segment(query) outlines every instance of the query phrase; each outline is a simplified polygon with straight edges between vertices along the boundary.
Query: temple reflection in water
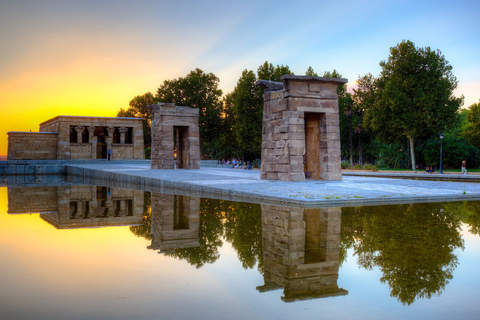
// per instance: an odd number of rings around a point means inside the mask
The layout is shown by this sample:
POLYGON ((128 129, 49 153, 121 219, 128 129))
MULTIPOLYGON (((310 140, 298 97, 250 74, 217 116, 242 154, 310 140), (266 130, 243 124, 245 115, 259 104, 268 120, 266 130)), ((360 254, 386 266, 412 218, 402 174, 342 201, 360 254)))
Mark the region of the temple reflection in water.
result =
POLYGON ((200 198, 196 197, 156 193, 152 193, 151 198, 151 210, 152 214, 151 221, 152 243, 149 249, 157 250, 161 253, 174 251, 175 249, 197 247, 199 246, 199 222, 200 198))
POLYGON ((284 207, 273 205, 262 205, 263 255, 265 285, 256 288, 261 292, 267 291, 284 287, 284 296, 282 300, 288 302, 299 300, 345 295, 349 292, 337 286, 339 266, 341 219, 341 208, 305 209, 284 207))
POLYGON ((87 185, 67 185, 63 186, 31 187, 8 187, 8 213, 12 214, 27 213, 40 213, 40 217, 58 229, 132 225, 141 223, 144 210, 144 192, 140 191, 87 185))
MULTIPOLYGON (((56 238, 54 228, 38 228, 38 238, 35 223, 28 222, 39 217, 8 217, 2 220, 3 234, 11 233, 16 242, 24 241, 26 248, 32 246, 30 234, 40 241, 31 260, 32 250, 25 251, 5 240, 2 253, 11 249, 11 255, 2 260, 4 266, 16 271, 19 266, 28 267, 37 263, 48 271, 58 266, 70 273, 61 276, 68 278, 72 269, 77 274, 87 271, 78 288, 82 291, 83 281, 97 275, 65 258, 70 252, 83 261, 104 256, 110 246, 96 246, 97 241, 82 241, 82 246, 72 248, 71 244, 90 236, 115 244, 119 241, 131 241, 128 230, 141 239, 124 254, 122 246, 112 263, 123 266, 126 258, 132 260, 118 272, 119 279, 128 279, 128 283, 119 282, 119 287, 129 289, 134 296, 137 286, 131 284, 137 270, 146 270, 150 276, 145 276, 144 287, 151 286, 144 298, 165 295, 179 301, 188 296, 187 302, 198 303, 198 292, 218 293, 217 283, 235 293, 245 290, 262 307, 271 304, 269 311, 277 307, 280 299, 285 302, 314 299, 313 303, 304 301, 299 305, 328 310, 330 304, 342 310, 345 303, 357 308, 367 296, 375 296, 375 301, 394 310, 397 302, 407 307, 419 300, 437 307, 459 294, 458 284, 467 279, 471 285, 461 299, 474 299, 477 286, 474 263, 470 263, 471 271, 465 273, 463 266, 478 257, 480 226, 480 202, 429 203, 308 209, 167 194, 76 184, 53 178, 49 186, 41 186, 37 179, 21 185, 8 186, 8 214, 39 213, 42 219, 59 229, 111 226, 131 226, 126 228, 96 230, 92 232, 61 232, 56 235, 66 241, 66 251, 48 249, 56 238), (186 289, 173 296, 180 289, 179 282, 194 284, 198 281, 194 290, 186 289), (154 291, 169 280, 172 284, 171 290, 154 291), (145 251, 145 246, 164 255, 159 259, 145 251), (357 278, 374 269, 373 277, 357 278), (43 249, 57 254, 44 258, 43 249), (213 275, 212 270, 221 271, 212 278, 203 275, 213 275), (182 268, 187 263, 195 268, 182 268), (346 289, 339 288, 339 279, 346 289), (455 281, 458 288, 448 284, 455 281), (320 299, 335 296, 339 299, 320 299), (214 264, 201 271, 195 270, 214 264), (257 270, 264 278, 259 280, 257 270), (106 239, 105 234, 115 235, 106 239)), ((31 292, 34 302, 48 290, 48 281, 21 291, 22 303, 26 293, 31 292)), ((26 279, 31 284, 29 277, 34 271, 23 274, 9 271, 5 279, 18 274, 8 291, 26 279)), ((102 275, 111 273, 110 263, 105 263, 106 269, 99 269, 102 275)), ((58 297, 56 284, 50 297, 58 297)), ((50 279, 57 277, 54 271, 50 279)), ((87 297, 93 294, 87 289, 87 297)), ((91 287, 97 288, 97 281, 91 287)))
MULTIPOLYGON (((62 186, 30 187, 8 187, 9 213, 40 213, 41 218, 59 229, 130 225, 139 230, 133 233, 151 238, 150 249, 180 258, 186 258, 191 264, 195 260, 187 256, 195 255, 194 251, 178 251, 192 249, 201 251, 200 208, 201 199, 197 197, 157 193, 150 193, 150 209, 143 191, 84 185, 66 185, 62 186), (147 224, 149 208, 151 211, 150 220, 147 224)), ((261 207, 261 220, 251 222, 262 229, 251 242, 263 245, 263 258, 263 272, 265 284, 256 289, 261 292, 284 288, 284 296, 282 300, 286 302, 331 296, 345 295, 349 292, 338 287, 339 256, 341 221, 341 208, 308 209, 294 208, 271 205, 253 205, 261 207)), ((239 207, 226 205, 223 210, 228 210, 233 218, 239 207)), ((210 209, 203 213, 211 216, 210 209)))

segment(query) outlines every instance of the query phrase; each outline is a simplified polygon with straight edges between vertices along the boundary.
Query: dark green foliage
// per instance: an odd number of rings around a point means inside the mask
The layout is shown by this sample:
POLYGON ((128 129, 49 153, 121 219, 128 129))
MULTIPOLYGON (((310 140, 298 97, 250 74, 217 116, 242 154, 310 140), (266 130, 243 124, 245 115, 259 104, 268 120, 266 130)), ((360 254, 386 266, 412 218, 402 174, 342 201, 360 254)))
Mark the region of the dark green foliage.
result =
POLYGON ((263 257, 261 213, 261 206, 257 204, 237 202, 233 202, 230 210, 225 210, 225 239, 233 244, 232 245, 237 252, 238 257, 241 262, 244 269, 254 268, 258 261, 258 267, 259 271, 263 269, 263 257))
POLYGON ((388 169, 393 168, 391 169, 407 168, 409 163, 408 160, 408 155, 405 149, 401 145, 392 143, 394 144, 381 144, 377 146, 377 157, 376 166, 382 169, 388 169))
POLYGON ((467 122, 463 132, 463 135, 468 142, 480 150, 480 102, 471 105, 466 113, 466 118, 467 122))
POLYGON ((144 192, 144 206, 143 210, 142 221, 140 225, 130 226, 129 228, 132 233, 138 237, 142 237, 148 240, 152 240, 153 238, 151 230, 151 220, 152 216, 151 207, 151 192, 144 192))
MULTIPOLYGON (((480 151, 476 148, 468 143, 464 138, 444 137, 442 144, 442 165, 444 169, 449 168, 460 168, 462 160, 466 160, 468 168, 476 168, 480 167, 480 151)), ((440 157, 440 139, 438 138, 427 141, 423 152, 426 165, 431 165, 439 167, 440 157)))
MULTIPOLYGON (((232 110, 234 114, 230 114, 233 120, 227 123, 233 125, 233 130, 235 134, 235 140, 238 147, 237 157, 250 161, 260 157, 261 153, 263 115, 263 88, 256 86, 255 82, 259 80, 280 81, 281 76, 285 74, 293 74, 288 66, 278 65, 275 67, 267 61, 257 69, 257 77, 252 70, 244 70, 233 91, 227 95, 223 105, 228 106, 228 110, 232 110)), ((230 147, 236 144, 230 143, 230 147)))
POLYGON ((313 76, 318 77, 318 75, 311 66, 309 66, 305 74, 307 76, 313 76))
POLYGON ((236 134, 234 129, 235 121, 235 112, 233 98, 233 93, 229 93, 225 96, 224 96, 222 101, 223 105, 223 127, 220 144, 219 151, 217 154, 217 159, 228 159, 237 158, 240 148, 236 138, 236 134))
POLYGON ((213 158, 216 154, 221 143, 221 135, 223 127, 221 118, 222 106, 221 100, 222 92, 219 88, 219 79, 212 73, 205 74, 202 70, 197 68, 189 73, 186 77, 173 80, 165 80, 161 86, 157 89, 156 98, 159 102, 163 102, 174 103, 179 106, 187 106, 199 109, 199 119, 200 141, 202 154, 204 158, 213 158))
POLYGON ((145 153, 145 159, 151 159, 151 148, 149 147, 144 149, 145 153))
POLYGON ((129 104, 129 108, 125 111, 122 107, 117 114, 117 117, 131 117, 142 118, 143 128, 144 142, 144 146, 149 148, 151 144, 151 110, 146 106, 156 103, 156 101, 152 93, 148 92, 143 95, 134 97, 129 104))
POLYGON ((257 70, 257 74, 258 80, 281 81, 280 79, 282 75, 289 74, 294 74, 290 69, 288 66, 278 65, 275 67, 270 63, 267 62, 269 61, 265 61, 263 65, 260 66, 257 70))
POLYGON ((234 126, 234 130, 236 134, 236 139, 239 145, 242 150, 250 150, 259 156, 261 151, 262 133, 263 105, 262 88, 255 85, 257 79, 253 71, 244 70, 233 92, 233 103, 236 120, 234 126))
POLYGON ((466 222, 470 227, 469 231, 472 233, 480 236, 480 201, 471 201, 465 203, 465 211, 468 215, 467 216, 466 222))
MULTIPOLYGON (((261 212, 261 206, 258 204, 253 204, 200 198, 199 227, 198 242, 200 246, 187 248, 178 248, 171 252, 164 253, 165 255, 177 258, 186 261, 197 268, 199 268, 208 263, 214 263, 220 256, 218 249, 223 245, 223 241, 225 240, 231 243, 233 248, 237 251, 238 257, 245 269, 257 266, 258 270, 263 274, 263 258, 261 212)), ((152 229, 152 218, 151 197, 150 193, 145 192, 144 205, 144 213, 141 225, 130 227, 130 231, 139 237, 143 237, 149 240, 153 240, 152 229)))
POLYGON ((406 139, 410 140, 412 160, 412 168, 415 168, 414 145, 415 139, 421 140, 437 134, 453 125, 456 119, 456 114, 464 98, 456 98, 452 96, 454 90, 457 86, 457 80, 453 74, 451 66, 439 50, 432 50, 428 47, 418 48, 410 41, 403 41, 396 46, 390 48, 390 55, 387 61, 381 61, 382 73, 375 83, 378 91, 374 105, 366 110, 365 115, 366 124, 377 134, 381 141, 388 142, 399 142, 406 139))

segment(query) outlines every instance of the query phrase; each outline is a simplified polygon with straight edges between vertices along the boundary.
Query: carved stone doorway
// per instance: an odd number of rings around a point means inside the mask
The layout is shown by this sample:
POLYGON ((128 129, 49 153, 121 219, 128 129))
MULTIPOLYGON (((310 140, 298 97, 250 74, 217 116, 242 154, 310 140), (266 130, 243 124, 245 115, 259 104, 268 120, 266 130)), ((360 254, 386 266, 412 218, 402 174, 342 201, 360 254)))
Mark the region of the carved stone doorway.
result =
POLYGON ((321 167, 320 162, 321 160, 320 155, 321 151, 320 146, 321 140, 321 125, 322 115, 319 113, 305 113, 305 147, 306 145, 305 153, 304 170, 306 179, 320 179, 321 167))
POLYGON ((174 126, 174 136, 176 156, 176 168, 182 169, 186 167, 188 163, 188 127, 184 126, 174 126))

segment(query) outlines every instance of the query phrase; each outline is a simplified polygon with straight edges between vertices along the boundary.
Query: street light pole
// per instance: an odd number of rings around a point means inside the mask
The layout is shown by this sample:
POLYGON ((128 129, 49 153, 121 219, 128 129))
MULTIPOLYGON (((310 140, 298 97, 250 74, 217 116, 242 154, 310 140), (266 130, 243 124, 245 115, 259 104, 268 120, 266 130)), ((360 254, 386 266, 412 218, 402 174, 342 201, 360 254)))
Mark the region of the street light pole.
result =
POLYGON ((442 165, 442 158, 443 154, 442 150, 442 146, 443 136, 444 138, 443 133, 440 133, 441 148, 440 149, 440 169, 439 173, 442 174, 443 174, 442 165))

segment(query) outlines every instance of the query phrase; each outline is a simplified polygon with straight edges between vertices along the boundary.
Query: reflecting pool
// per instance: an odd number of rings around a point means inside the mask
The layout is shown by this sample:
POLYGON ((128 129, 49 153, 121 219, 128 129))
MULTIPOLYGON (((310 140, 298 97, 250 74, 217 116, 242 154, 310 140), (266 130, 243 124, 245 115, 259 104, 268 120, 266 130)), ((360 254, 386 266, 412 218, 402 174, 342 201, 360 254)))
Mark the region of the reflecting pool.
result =
POLYGON ((0 189, 0 319, 352 319, 425 319, 478 318, 480 291, 480 202, 458 202, 352 207, 296 208, 272 205, 246 203, 87 185, 60 184, 56 186, 10 187, 0 189))

